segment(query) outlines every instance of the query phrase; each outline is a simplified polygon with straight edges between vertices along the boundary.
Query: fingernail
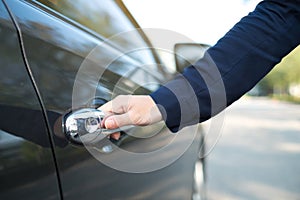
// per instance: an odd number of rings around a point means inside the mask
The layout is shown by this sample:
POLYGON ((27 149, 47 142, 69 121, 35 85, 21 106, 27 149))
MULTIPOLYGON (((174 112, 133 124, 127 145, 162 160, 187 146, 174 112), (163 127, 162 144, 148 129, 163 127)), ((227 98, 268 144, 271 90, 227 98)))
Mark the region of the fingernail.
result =
POLYGON ((116 124, 114 119, 109 119, 105 120, 105 127, 111 129, 111 128, 115 128, 116 124))
POLYGON ((111 137, 116 140, 119 140, 120 136, 120 134, 112 134, 111 137))

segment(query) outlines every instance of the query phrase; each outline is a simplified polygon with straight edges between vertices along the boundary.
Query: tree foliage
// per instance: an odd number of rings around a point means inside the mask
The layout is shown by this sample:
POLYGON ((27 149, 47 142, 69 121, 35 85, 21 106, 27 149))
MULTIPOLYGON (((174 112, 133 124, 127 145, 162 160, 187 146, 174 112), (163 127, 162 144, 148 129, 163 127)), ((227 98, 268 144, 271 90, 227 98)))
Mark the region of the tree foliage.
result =
POLYGON ((288 93, 289 86, 291 85, 300 84, 300 46, 296 48, 285 57, 284 57, 280 63, 276 65, 274 69, 259 83, 260 87, 264 90, 265 90, 282 93, 288 93))

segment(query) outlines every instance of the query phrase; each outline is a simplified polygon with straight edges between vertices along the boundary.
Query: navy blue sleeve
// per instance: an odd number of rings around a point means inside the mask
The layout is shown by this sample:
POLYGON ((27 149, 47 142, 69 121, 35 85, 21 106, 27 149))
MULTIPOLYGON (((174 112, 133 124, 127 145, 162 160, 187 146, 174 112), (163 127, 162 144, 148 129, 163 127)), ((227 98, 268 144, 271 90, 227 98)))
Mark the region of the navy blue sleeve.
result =
POLYGON ((247 16, 243 18, 222 38, 212 47, 208 49, 203 58, 191 66, 187 67, 185 71, 150 95, 158 106, 169 129, 174 132, 186 126, 204 121, 220 112, 239 98, 253 87, 285 56, 296 47, 300 44, 300 0, 266 0, 257 5, 256 9, 247 16))

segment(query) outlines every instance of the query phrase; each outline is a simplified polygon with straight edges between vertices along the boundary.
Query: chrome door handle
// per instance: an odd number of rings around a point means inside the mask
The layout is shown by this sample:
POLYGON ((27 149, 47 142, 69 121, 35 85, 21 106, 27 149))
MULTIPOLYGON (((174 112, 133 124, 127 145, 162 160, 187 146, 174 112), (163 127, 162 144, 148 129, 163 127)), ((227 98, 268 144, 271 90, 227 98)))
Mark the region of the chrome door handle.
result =
POLYGON ((117 132, 126 131, 131 129, 135 127, 136 126, 130 125, 126 126, 124 126, 120 128, 114 129, 108 129, 102 128, 101 133, 105 135, 109 135, 117 132))
POLYGON ((95 108, 82 108, 80 109, 70 111, 63 115, 62 122, 62 126, 63 132, 66 137, 71 143, 79 145, 88 145, 95 144, 104 138, 108 135, 118 132, 128 130, 133 128, 135 126, 125 126, 120 128, 114 129, 106 129, 100 126, 105 116, 104 112, 95 108))

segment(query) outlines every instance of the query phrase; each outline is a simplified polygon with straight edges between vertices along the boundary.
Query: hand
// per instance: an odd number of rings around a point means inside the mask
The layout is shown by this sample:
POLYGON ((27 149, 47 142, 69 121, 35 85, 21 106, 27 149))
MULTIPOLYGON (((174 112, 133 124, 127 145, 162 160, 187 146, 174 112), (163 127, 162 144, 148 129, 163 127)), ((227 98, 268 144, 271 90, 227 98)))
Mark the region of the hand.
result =
MULTIPOLYGON (((162 120, 162 116, 157 106, 151 97, 147 95, 121 95, 110 101, 98 108, 104 112, 106 117, 104 118, 102 126, 108 129, 113 129, 127 125, 131 125, 144 126, 153 124, 162 120)), ((121 133, 115 133, 110 136, 118 141, 121 133)))

